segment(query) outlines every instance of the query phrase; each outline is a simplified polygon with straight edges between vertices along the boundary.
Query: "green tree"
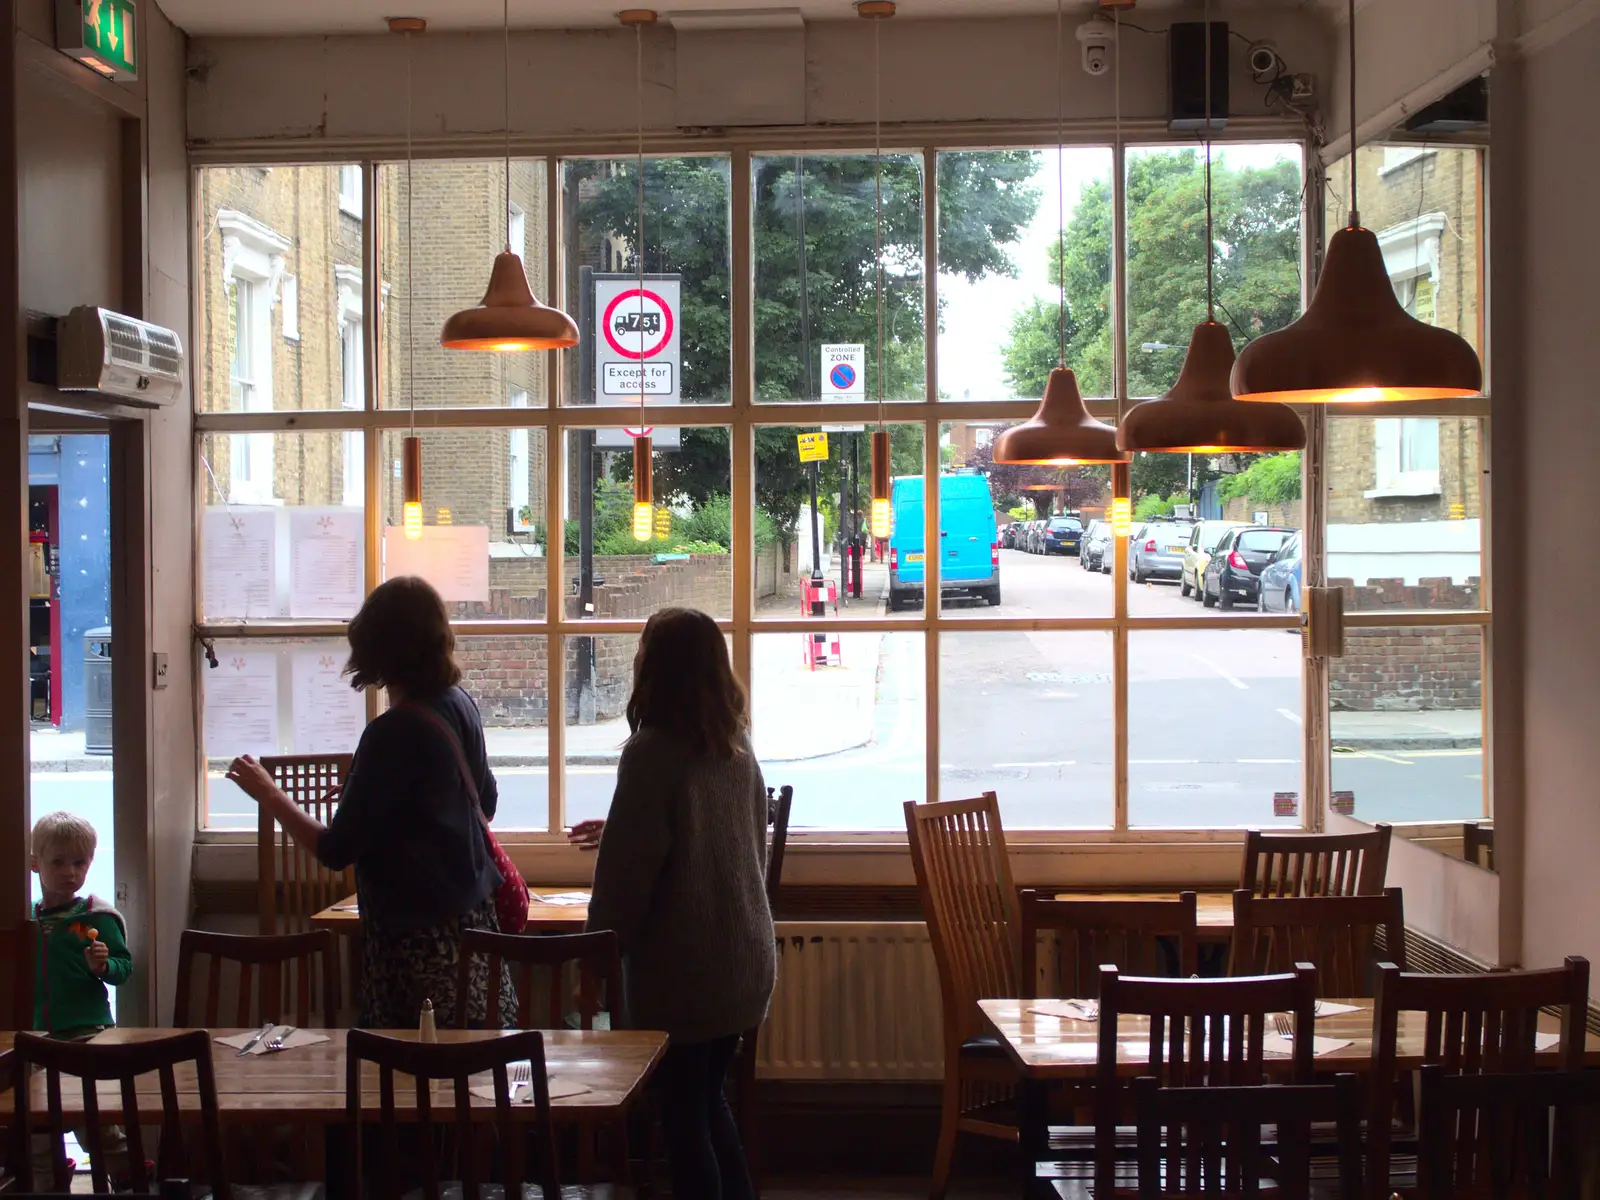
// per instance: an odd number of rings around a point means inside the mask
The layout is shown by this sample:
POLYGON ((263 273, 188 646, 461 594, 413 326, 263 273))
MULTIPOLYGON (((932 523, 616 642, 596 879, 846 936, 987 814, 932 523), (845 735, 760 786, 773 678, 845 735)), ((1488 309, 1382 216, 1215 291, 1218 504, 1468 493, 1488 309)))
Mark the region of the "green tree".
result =
MULTIPOLYGON (((755 161, 752 191, 755 262, 755 377, 758 396, 772 401, 818 396, 821 344, 858 342, 867 346, 866 387, 870 398, 878 389, 874 159, 859 156, 763 157, 755 161)), ((725 158, 650 159, 645 165, 645 271, 680 273, 682 284, 682 395, 696 402, 725 402, 730 395, 729 164, 725 158)), ((1039 199, 1032 182, 1038 158, 1032 151, 940 155, 940 271, 969 279, 1015 271, 1006 251, 1031 221, 1039 199)), ((924 375, 923 194, 920 157, 887 155, 882 167, 883 371, 885 399, 922 396, 924 375)), ((638 204, 636 167, 625 159, 569 162, 564 180, 577 260, 591 257, 593 247, 622 248, 622 271, 637 270, 632 248, 638 204)), ((696 503, 728 490, 729 437, 726 429, 683 429, 681 451, 658 455, 654 481, 659 496, 696 503)), ((755 434, 757 503, 782 531, 791 528, 811 483, 798 461, 792 429, 764 427, 755 434)), ((922 472, 920 429, 892 427, 894 473, 922 472)), ((839 447, 820 471, 819 494, 838 500, 849 435, 836 435, 839 447)), ((618 454, 611 467, 618 481, 631 477, 631 460, 618 454)), ((868 486, 868 449, 860 451, 862 493, 868 486)), ((577 355, 571 355, 573 394, 581 395, 577 355)))
MULTIPOLYGON (((1130 396, 1156 396, 1175 382, 1194 325, 1205 319, 1206 258, 1203 156, 1196 150, 1130 154, 1127 187, 1128 384, 1130 396)), ((1300 295, 1300 174, 1297 165, 1287 160, 1263 167, 1235 168, 1220 160, 1213 164, 1216 317, 1230 328, 1237 348, 1264 332, 1284 327, 1298 315, 1300 295)), ((1109 183, 1096 182, 1081 189, 1065 237, 1065 271, 1069 313, 1068 359, 1086 396, 1112 394, 1111 253, 1111 199, 1109 183)), ((1016 315, 1003 355, 1009 377, 1022 394, 1040 394, 1048 370, 1056 365, 1058 305, 1037 300, 1016 315)), ((1167 497, 1184 492, 1190 469, 1186 455, 1136 454, 1131 474, 1134 495, 1167 497)), ((1195 490, 1218 473, 1209 457, 1196 456, 1193 465, 1195 490)), ((1052 283, 1060 280, 1061 257, 1052 245, 1049 258, 1052 283)), ((1233 456, 1236 469, 1248 465, 1255 456, 1233 456)))

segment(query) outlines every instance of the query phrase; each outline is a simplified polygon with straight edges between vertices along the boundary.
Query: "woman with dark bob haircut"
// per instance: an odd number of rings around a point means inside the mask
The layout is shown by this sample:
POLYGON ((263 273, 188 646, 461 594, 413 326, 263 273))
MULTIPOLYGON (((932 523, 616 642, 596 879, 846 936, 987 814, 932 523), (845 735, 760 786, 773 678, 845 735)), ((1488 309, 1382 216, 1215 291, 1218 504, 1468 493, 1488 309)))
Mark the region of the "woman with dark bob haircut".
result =
MULTIPOLYGON (((397 577, 375 588, 349 626, 350 656, 345 670, 354 688, 381 687, 387 691, 388 708, 364 729, 331 824, 325 826, 288 798, 253 756, 235 758, 227 776, 271 814, 290 836, 332 870, 354 865, 363 938, 358 994, 361 1026, 389 1029, 415 1027, 424 1001, 432 1000, 439 1026, 453 1026, 463 1004, 469 1024, 485 1022, 490 981, 485 962, 476 961, 466 997, 456 995, 460 936, 467 929, 499 929, 492 896, 502 880, 490 854, 478 810, 491 819, 497 808, 497 784, 488 764, 482 724, 473 700, 461 689, 448 613, 438 593, 420 577, 397 577)), ((509 970, 500 972, 501 1013, 514 1017, 516 1007, 509 970)))
POLYGON ((580 823, 570 835, 581 846, 599 843, 588 928, 616 930, 623 955, 626 1019, 632 1027, 667 1031, 671 1040, 656 1075, 674 1195, 702 1200, 745 1200, 754 1194, 739 1136, 725 1098, 724 1081, 742 1033, 764 1021, 775 978, 774 930, 764 884, 768 811, 763 776, 749 744, 746 692, 732 671, 724 636, 710 617, 696 610, 671 608, 653 614, 644 628, 635 658, 633 689, 626 710, 631 733, 621 752, 615 792, 606 821, 580 823))

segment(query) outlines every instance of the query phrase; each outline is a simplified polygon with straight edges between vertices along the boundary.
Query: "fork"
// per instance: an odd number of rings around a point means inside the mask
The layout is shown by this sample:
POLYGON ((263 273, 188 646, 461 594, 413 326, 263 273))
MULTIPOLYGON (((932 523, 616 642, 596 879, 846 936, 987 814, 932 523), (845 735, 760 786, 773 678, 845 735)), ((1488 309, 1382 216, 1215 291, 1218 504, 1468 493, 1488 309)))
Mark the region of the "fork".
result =
POLYGON ((269 1053, 285 1050, 285 1040, 296 1031, 296 1027, 290 1026, 275 1027, 273 1031, 265 1040, 265 1048, 269 1053))
POLYGON ((1274 1015, 1274 1026, 1278 1035, 1287 1039, 1293 1039, 1295 1032, 1295 1023, 1288 1014, 1278 1013, 1274 1015))

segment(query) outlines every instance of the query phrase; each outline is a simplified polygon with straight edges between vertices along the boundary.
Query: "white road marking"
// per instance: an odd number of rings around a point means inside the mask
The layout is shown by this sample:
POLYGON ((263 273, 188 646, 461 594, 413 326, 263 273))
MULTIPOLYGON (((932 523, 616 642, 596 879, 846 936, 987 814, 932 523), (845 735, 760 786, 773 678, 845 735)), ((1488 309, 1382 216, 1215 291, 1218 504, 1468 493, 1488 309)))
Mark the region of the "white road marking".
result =
POLYGON ((1405 758, 1396 757, 1371 750, 1359 751, 1341 750, 1341 758, 1364 758, 1383 761, 1399 765, 1411 766, 1416 764, 1405 758))
POLYGON ((1191 657, 1208 667, 1239 690, 1249 690, 1248 685, 1231 673, 1210 659, 1202 655, 1191 653, 1191 657))
POLYGON ((1059 761, 1015 762, 998 762, 991 765, 996 768, 1040 768, 1063 767, 1076 765, 1076 760, 1061 760, 1059 761))
POLYGON ((1201 760, 1189 759, 1150 759, 1146 760, 1136 759, 1129 759, 1129 765, 1197 765, 1201 760))
POLYGON ((1281 715, 1296 725, 1302 725, 1302 719, 1299 714, 1289 709, 1280 707, 1276 711, 1281 715))
POLYGON ((1284 758, 1243 758, 1235 761, 1240 764, 1261 765, 1290 765, 1299 763, 1300 759, 1284 758))

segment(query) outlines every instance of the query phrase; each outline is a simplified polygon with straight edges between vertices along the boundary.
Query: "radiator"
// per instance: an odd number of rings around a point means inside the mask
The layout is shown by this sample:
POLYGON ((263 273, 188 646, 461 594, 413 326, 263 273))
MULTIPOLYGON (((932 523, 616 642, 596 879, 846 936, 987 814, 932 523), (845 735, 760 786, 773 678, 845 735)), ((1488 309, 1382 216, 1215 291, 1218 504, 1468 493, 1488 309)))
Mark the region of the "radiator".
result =
POLYGON ((941 1009, 938 975, 926 926, 921 922, 780 922, 777 926, 778 976, 769 1016, 758 1041, 757 1070, 760 1078, 795 1080, 936 1080, 942 1078, 941 1009))

